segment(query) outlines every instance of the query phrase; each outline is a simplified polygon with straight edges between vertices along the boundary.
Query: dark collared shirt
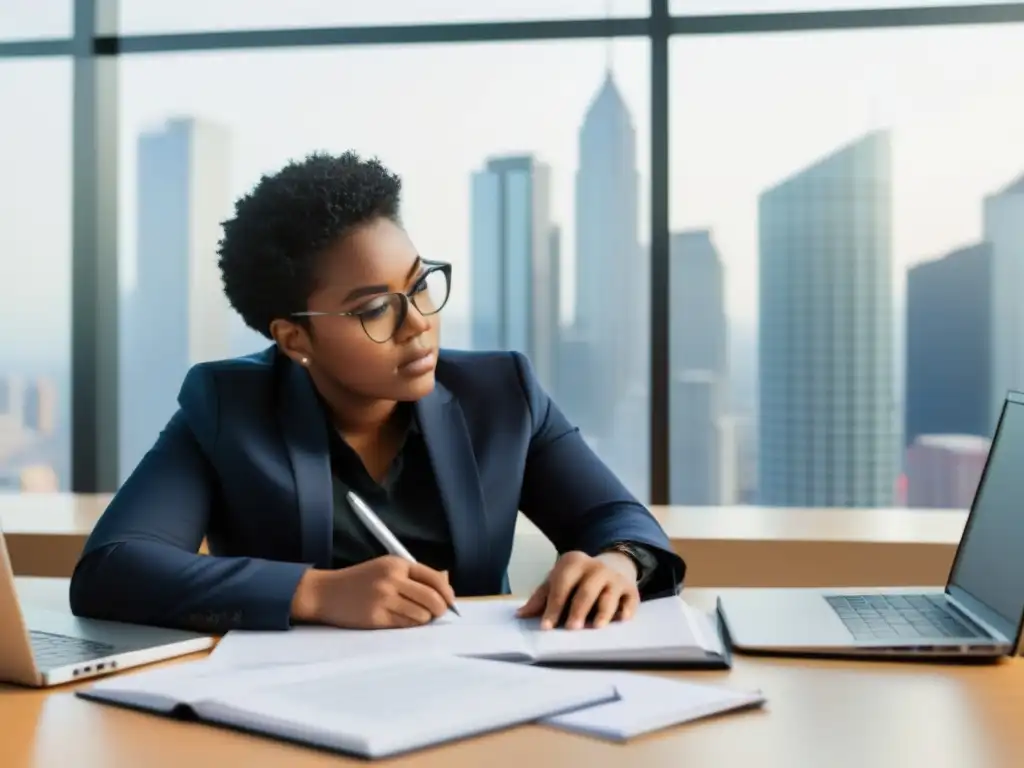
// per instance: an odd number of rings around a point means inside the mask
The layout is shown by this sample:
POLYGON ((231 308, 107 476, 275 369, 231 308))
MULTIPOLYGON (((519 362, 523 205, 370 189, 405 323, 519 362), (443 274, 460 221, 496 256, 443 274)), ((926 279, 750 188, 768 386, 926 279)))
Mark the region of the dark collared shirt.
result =
MULTIPOLYGON (((371 477, 357 453, 338 434, 333 425, 329 425, 334 505, 332 563, 333 568, 344 568, 386 554, 386 550, 364 527, 349 505, 346 495, 349 489, 361 497, 417 560, 437 570, 452 570, 454 554, 449 526, 426 447, 411 406, 403 405, 408 411, 409 426, 403 443, 381 483, 371 477)), ((644 546, 631 542, 619 542, 626 546, 637 567, 639 585, 647 582, 657 565, 657 558, 644 546)))
POLYGON ((331 459, 333 474, 334 521, 332 566, 336 568, 348 567, 385 554, 386 550, 366 529, 352 510, 345 495, 350 489, 362 498, 418 561, 437 570, 451 570, 454 556, 448 523, 424 442, 415 420, 410 413, 410 425, 403 444, 380 484, 370 476, 356 452, 331 428, 331 459))

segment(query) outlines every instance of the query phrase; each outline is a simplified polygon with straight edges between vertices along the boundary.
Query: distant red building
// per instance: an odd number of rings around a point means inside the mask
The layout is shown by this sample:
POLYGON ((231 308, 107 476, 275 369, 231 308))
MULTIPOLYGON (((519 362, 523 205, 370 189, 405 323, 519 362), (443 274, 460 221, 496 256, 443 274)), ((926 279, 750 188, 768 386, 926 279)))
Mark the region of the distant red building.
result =
POLYGON ((907 450, 906 495, 906 506, 912 508, 931 508, 966 509, 970 506, 983 470, 990 446, 990 439, 969 435, 919 435, 907 450))

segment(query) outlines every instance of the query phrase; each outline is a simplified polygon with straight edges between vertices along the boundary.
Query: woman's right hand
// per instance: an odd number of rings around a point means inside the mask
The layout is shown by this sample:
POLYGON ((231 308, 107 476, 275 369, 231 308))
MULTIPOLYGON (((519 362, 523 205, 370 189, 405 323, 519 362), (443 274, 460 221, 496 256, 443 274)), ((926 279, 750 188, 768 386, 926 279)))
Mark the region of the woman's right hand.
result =
POLYGON ((377 629, 419 626, 445 614, 456 598, 445 573, 437 571, 422 564, 411 563, 399 557, 389 555, 376 558, 354 566, 337 570, 308 570, 299 582, 292 603, 292 618, 298 621, 325 624, 344 628, 377 629))

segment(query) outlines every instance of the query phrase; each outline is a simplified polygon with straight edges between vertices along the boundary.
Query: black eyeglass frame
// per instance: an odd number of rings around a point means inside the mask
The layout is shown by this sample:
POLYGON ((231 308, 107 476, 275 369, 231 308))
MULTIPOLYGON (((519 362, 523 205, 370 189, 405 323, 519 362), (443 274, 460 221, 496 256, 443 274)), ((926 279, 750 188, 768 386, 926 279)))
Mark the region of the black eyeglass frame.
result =
POLYGON ((380 294, 374 299, 396 296, 399 301, 399 316, 390 335, 381 341, 376 339, 368 332, 363 315, 365 310, 355 310, 340 312, 308 311, 295 312, 291 313, 290 317, 357 317, 367 337, 376 343, 386 343, 391 340, 406 321, 410 303, 425 317, 438 314, 446 305, 450 297, 451 291, 451 277, 452 267, 451 263, 424 259, 420 262, 427 268, 419 276, 412 290, 434 273, 439 272, 443 274, 446 280, 446 293, 444 299, 437 308, 428 312, 421 309, 416 302, 415 296, 407 292, 393 292, 380 294))

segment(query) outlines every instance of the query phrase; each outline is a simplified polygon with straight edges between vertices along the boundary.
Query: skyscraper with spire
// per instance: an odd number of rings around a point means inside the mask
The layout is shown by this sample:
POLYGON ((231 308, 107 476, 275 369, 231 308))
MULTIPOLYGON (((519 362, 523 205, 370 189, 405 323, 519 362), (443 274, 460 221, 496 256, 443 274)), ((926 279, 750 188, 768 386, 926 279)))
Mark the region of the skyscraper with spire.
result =
POLYGON ((588 386, 597 388, 595 405, 586 425, 597 437, 606 437, 612 426, 614 411, 630 388, 643 387, 648 369, 642 364, 647 349, 645 283, 638 238, 638 198, 639 176, 636 165, 636 130, 628 107, 609 68, 599 89, 587 109, 579 134, 579 152, 575 194, 576 271, 575 337, 589 348, 593 366, 587 378, 588 386))

